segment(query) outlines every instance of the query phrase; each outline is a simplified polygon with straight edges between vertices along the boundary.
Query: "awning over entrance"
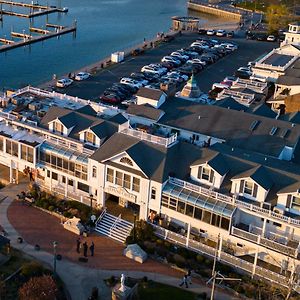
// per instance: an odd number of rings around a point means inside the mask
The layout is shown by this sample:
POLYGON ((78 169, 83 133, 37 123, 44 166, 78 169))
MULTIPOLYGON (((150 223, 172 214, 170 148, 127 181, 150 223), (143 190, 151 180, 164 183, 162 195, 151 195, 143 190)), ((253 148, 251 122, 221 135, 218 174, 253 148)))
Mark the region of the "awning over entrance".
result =
POLYGON ((231 217, 235 209, 233 205, 214 199, 208 197, 206 198, 202 195, 190 190, 176 185, 169 182, 163 189, 163 195, 166 195, 172 198, 178 199, 196 207, 200 208, 225 217, 231 217))

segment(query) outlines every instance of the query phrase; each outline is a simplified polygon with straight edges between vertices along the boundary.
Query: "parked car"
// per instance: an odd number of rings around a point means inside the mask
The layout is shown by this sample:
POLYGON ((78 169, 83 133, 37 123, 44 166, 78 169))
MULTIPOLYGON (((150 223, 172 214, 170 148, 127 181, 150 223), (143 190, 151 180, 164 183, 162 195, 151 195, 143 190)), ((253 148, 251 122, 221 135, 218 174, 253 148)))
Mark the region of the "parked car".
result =
POLYGON ((162 75, 165 71, 159 68, 153 66, 147 65, 149 66, 144 66, 141 70, 141 72, 151 73, 159 75, 162 75))
POLYGON ((56 83, 56 87, 64 88, 72 84, 73 82, 73 80, 69 78, 63 78, 59 80, 56 83))
POLYGON ((216 35, 214 34, 216 33, 215 30, 211 29, 209 30, 207 30, 206 34, 210 36, 216 35))
POLYGON ((84 72, 80 72, 77 74, 76 75, 74 79, 78 81, 81 81, 89 78, 90 77, 90 73, 84 72))
POLYGON ((260 34, 256 36, 256 40, 259 41, 266 41, 267 40, 267 36, 264 34, 260 34))
POLYGON ((174 36, 169 35, 165 35, 167 36, 164 36, 163 41, 165 42, 169 42, 174 40, 174 36))
POLYGON ((207 30, 203 29, 199 29, 198 32, 199 34, 204 35, 207 33, 207 30))
POLYGON ((233 38, 234 36, 234 31, 230 31, 228 32, 227 32, 226 36, 229 38, 233 38))
POLYGON ((267 41, 274 42, 276 41, 276 37, 274 35, 270 35, 267 37, 267 41))
POLYGON ((189 59, 189 56, 188 56, 184 54, 182 54, 178 52, 173 52, 172 51, 171 56, 174 56, 176 59, 176 57, 180 59, 180 60, 184 60, 185 61, 189 59))
POLYGON ((217 30, 216 35, 217 36, 222 37, 226 36, 226 31, 221 29, 222 30, 217 30))
POLYGON ((108 103, 114 104, 118 104, 122 102, 121 98, 119 96, 112 94, 108 94, 110 95, 103 95, 99 97, 101 101, 108 103))
POLYGON ((140 55, 144 53, 144 49, 137 48, 137 49, 132 50, 131 53, 132 56, 136 56, 140 55))
POLYGON ((121 77, 120 83, 126 84, 134 87, 139 88, 143 86, 142 83, 136 81, 136 80, 130 78, 124 77, 122 79, 121 77))
POLYGON ((178 66, 182 64, 182 62, 178 59, 174 58, 176 57, 168 56, 164 56, 161 61, 164 62, 171 62, 178 66))
POLYGON ((135 87, 127 84, 119 83, 114 83, 113 86, 118 87, 120 87, 128 91, 132 94, 136 93, 138 89, 138 87, 135 87))

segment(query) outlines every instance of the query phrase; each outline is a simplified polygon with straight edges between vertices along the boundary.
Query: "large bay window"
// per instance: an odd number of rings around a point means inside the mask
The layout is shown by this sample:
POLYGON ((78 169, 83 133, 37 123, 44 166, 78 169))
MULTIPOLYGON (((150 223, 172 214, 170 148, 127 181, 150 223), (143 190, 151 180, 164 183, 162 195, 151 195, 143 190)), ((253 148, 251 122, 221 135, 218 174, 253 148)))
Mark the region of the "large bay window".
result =
POLYGON ((291 208, 296 210, 300 210, 300 197, 298 196, 292 196, 291 203, 291 208))
POLYGON ((106 180, 117 185, 121 186, 125 188, 133 191, 138 192, 140 191, 140 179, 129 174, 124 173, 120 171, 114 171, 113 169, 109 168, 107 168, 106 180))
POLYGON ((13 141, 7 140, 6 141, 6 153, 10 154, 10 155, 18 157, 18 143, 13 141))
POLYGON ((29 161, 27 162, 33 163, 33 161, 34 149, 32 147, 28 147, 28 146, 22 144, 21 147, 21 159, 24 160, 29 161))

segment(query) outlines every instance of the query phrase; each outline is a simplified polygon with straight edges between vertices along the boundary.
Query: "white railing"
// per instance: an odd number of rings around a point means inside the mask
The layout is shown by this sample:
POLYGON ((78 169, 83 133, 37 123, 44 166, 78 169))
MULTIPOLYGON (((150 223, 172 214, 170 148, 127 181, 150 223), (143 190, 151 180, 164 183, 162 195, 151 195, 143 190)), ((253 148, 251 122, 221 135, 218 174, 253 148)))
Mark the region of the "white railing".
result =
POLYGON ((240 208, 246 209, 260 214, 263 214, 278 220, 284 222, 298 226, 300 226, 300 220, 290 218, 267 209, 261 207, 256 205, 250 204, 240 200, 238 200, 234 197, 229 196, 209 189, 190 183, 173 177, 169 177, 169 182, 184 188, 191 190, 208 197, 226 202, 236 206, 240 208))
POLYGON ((297 257, 298 253, 298 249, 290 247, 280 243, 276 241, 271 240, 265 237, 260 236, 233 226, 231 230, 231 234, 250 241, 263 246, 282 253, 287 254, 294 257, 297 257))
MULTIPOLYGON (((241 269, 253 275, 256 275, 265 279, 279 284, 285 287, 287 287, 289 279, 282 275, 276 273, 264 268, 257 266, 250 262, 244 260, 222 251, 218 251, 218 260, 228 264, 234 268, 241 269)), ((155 234, 165 240, 167 240, 173 243, 178 244, 191 250, 199 253, 204 254, 210 257, 215 257, 216 249, 200 242, 190 239, 184 236, 166 229, 157 225, 151 224, 154 228, 155 234)))
POLYGON ((169 146, 177 141, 177 133, 176 133, 170 137, 169 138, 161 137, 149 134, 142 131, 140 131, 130 128, 125 128, 120 132, 127 135, 132 136, 141 140, 144 140, 153 143, 161 145, 165 147, 169 147, 169 146))

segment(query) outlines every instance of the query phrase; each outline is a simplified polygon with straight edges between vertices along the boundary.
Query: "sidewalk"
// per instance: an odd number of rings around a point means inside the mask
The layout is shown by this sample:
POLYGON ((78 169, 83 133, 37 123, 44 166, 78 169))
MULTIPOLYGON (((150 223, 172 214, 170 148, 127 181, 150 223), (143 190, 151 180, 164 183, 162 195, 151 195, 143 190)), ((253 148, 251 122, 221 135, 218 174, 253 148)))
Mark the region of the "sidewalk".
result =
MULTIPOLYGON (((69 261, 63 256, 62 260, 57 262, 57 272, 58 274, 65 284, 73 300, 82 300, 87 299, 90 294, 92 287, 97 286, 102 299, 111 299, 111 290, 105 285, 103 280, 108 278, 113 275, 119 277, 123 273, 127 276, 138 278, 145 276, 152 280, 174 286, 178 286, 181 275, 178 271, 176 277, 170 276, 156 272, 149 272, 143 271, 143 269, 147 270, 146 266, 136 263, 133 265, 132 269, 120 270, 104 270, 100 268, 93 268, 85 267, 77 263, 69 261), (134 266, 140 267, 136 269, 134 266)), ((53 256, 52 254, 43 250, 39 251, 34 250, 33 244, 27 243, 26 240, 21 244, 17 243, 17 238, 22 235, 16 231, 10 222, 7 216, 9 208, 13 201, 11 197, 8 197, 0 203, 0 223, 7 233, 11 241, 11 245, 27 254, 51 267, 53 264, 53 256)), ((198 284, 194 281, 193 285, 189 290, 197 293, 206 292, 209 296, 210 290, 206 285, 198 284)), ((225 300, 234 299, 239 299, 217 290, 215 299, 225 300)), ((17 186, 12 186, 5 188, 4 192, 11 195, 18 190, 17 186)), ((34 226, 34 220, 30 219, 26 221, 35 230, 39 229, 34 226)), ((49 235, 51 230, 48 223, 44 221, 45 230, 49 230, 49 235)), ((118 269, 118 265, 113 266, 113 262, 111 262, 111 269, 118 269)), ((174 274, 173 270, 169 268, 169 274, 174 274)), ((127 262, 134 263, 131 260, 124 258, 127 262)), ((45 232, 39 234, 46 236, 45 232)))

